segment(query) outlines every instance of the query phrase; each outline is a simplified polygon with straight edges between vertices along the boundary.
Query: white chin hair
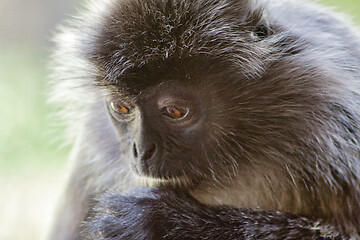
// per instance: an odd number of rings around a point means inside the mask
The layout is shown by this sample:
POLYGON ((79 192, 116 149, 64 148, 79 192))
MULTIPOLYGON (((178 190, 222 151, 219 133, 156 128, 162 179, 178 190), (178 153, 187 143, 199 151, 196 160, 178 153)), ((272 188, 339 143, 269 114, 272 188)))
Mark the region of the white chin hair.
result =
POLYGON ((141 186, 144 187, 154 187, 162 185, 179 186, 186 186, 190 184, 190 181, 185 177, 176 177, 167 179, 161 178, 156 178, 144 176, 136 175, 135 178, 136 184, 141 186))

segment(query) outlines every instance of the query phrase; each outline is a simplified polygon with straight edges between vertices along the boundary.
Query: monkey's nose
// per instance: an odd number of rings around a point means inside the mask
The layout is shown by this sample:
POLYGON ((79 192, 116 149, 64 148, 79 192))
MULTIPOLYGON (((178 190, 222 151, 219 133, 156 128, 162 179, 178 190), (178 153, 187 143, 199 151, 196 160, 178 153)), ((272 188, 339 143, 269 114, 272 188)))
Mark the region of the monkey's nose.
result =
POLYGON ((133 145, 133 154, 135 158, 138 158, 138 152, 137 147, 135 142, 133 145))
POLYGON ((142 160, 146 161, 147 160, 151 158, 152 158, 152 157, 154 154, 156 149, 156 145, 154 144, 146 151, 145 151, 142 157, 142 160))
MULTIPOLYGON (((148 149, 142 152, 140 149, 140 156, 142 161, 145 161, 149 159, 153 156, 156 151, 156 145, 154 144, 152 144, 148 149)), ((139 156, 139 151, 137 146, 135 142, 133 145, 133 154, 135 158, 138 158, 139 156)))

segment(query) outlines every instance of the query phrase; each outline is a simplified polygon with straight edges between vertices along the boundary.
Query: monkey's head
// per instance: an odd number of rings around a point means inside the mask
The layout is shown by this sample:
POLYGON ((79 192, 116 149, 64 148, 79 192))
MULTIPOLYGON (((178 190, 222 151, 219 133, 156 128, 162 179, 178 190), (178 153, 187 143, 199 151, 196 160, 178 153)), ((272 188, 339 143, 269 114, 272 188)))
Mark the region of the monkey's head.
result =
MULTIPOLYGON (((116 8, 105 16, 100 33, 93 41, 89 57, 103 74, 100 78, 100 84, 105 86, 109 94, 107 100, 108 110, 120 137, 126 136, 130 145, 128 152, 132 167, 139 175, 162 179, 185 178, 189 176, 193 179, 212 176, 213 169, 224 169, 223 173, 235 173, 239 157, 243 159, 239 119, 245 116, 240 109, 242 89, 246 87, 247 77, 257 74, 264 62, 258 60, 268 51, 255 47, 265 33, 260 26, 261 17, 253 13, 245 13, 245 6, 238 1, 172 1, 128 1, 120 2, 116 8), (232 14, 238 15, 239 5, 243 8, 244 15, 243 19, 234 18, 232 14)), ((217 170, 215 174, 220 175, 222 171, 217 170)))
POLYGON ((104 87, 107 93, 107 109, 120 139, 126 139, 127 144, 118 147, 127 150, 129 162, 138 175, 164 179, 184 179, 194 181, 203 178, 220 178, 236 174, 239 169, 246 169, 249 165, 282 169, 286 171, 289 163, 295 173, 314 166, 312 162, 317 148, 309 144, 324 127, 321 118, 327 118, 327 111, 324 107, 324 87, 310 66, 303 64, 297 40, 286 32, 267 25, 261 13, 261 8, 250 10, 248 1, 231 0, 217 1, 197 1, 133 0, 117 2, 110 12, 105 12, 98 23, 90 27, 92 35, 83 46, 86 52, 86 57, 96 68, 96 84, 104 87))

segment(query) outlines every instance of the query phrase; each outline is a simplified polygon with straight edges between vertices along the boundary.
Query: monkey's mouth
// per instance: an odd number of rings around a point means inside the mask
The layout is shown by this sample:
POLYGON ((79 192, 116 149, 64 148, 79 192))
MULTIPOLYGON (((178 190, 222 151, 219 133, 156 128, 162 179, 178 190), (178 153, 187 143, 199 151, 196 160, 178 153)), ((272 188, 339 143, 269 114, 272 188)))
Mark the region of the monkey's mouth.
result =
POLYGON ((150 178, 159 180, 163 181, 167 181, 172 179, 175 178, 182 177, 175 174, 169 173, 164 173, 161 171, 157 169, 155 171, 154 167, 150 167, 145 163, 142 164, 139 165, 141 166, 134 164, 132 164, 132 168, 134 172, 135 172, 137 176, 142 177, 150 178))
POLYGON ((149 158, 149 156, 153 154, 152 152, 156 150, 154 147, 144 154, 142 159, 132 159, 131 164, 132 169, 138 177, 144 177, 154 179, 161 181, 172 181, 172 179, 184 178, 184 173, 183 169, 174 168, 174 164, 171 164, 172 161, 168 159, 163 159, 163 156, 158 156, 149 158))

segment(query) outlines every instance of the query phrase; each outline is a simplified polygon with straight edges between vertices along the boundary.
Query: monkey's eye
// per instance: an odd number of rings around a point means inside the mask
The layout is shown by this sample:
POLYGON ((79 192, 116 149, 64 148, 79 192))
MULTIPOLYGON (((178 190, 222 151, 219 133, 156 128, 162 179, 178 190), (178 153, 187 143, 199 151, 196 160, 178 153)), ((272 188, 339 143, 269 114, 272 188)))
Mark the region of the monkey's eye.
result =
POLYGON ((162 111, 163 111, 164 114, 173 119, 178 120, 184 118, 188 114, 189 110, 185 108, 178 108, 174 106, 166 106, 168 107, 164 107, 162 111))
POLYGON ((127 114, 129 113, 129 109, 120 103, 116 101, 111 101, 110 104, 110 106, 112 110, 113 111, 119 114, 127 114))

